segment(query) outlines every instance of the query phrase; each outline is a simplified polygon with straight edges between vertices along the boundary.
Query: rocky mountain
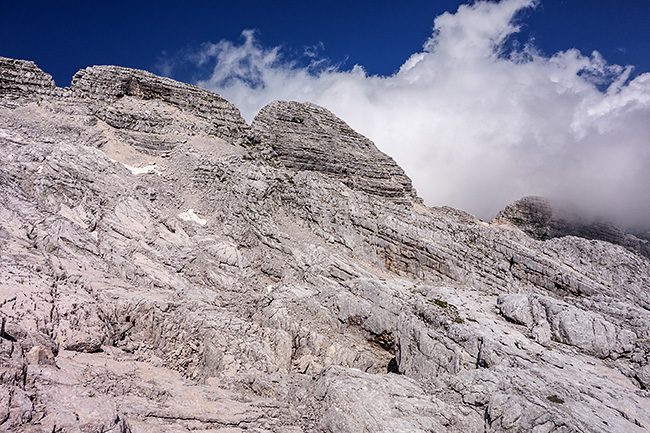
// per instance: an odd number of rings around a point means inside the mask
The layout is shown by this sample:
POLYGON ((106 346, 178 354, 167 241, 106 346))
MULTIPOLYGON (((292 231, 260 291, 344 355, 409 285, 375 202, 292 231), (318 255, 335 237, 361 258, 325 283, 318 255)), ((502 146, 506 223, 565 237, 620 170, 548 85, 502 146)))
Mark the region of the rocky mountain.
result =
POLYGON ((248 125, 231 103, 208 91, 140 71, 99 65, 76 73, 70 88, 61 89, 32 62, 0 57, 0 430, 14 432, 506 432, 650 432, 650 260, 643 254, 604 240, 572 236, 532 236, 503 217, 489 225, 457 209, 425 207, 400 166, 326 109, 307 103, 273 101, 248 125))
POLYGON ((633 252, 640 254, 650 259, 650 233, 630 233, 609 222, 600 220, 589 220, 574 211, 552 204, 550 200, 540 197, 529 196, 521 199, 507 206, 495 218, 494 223, 510 223, 523 231, 535 239, 542 240, 567 236, 575 236, 587 239, 601 240, 622 246, 633 252))

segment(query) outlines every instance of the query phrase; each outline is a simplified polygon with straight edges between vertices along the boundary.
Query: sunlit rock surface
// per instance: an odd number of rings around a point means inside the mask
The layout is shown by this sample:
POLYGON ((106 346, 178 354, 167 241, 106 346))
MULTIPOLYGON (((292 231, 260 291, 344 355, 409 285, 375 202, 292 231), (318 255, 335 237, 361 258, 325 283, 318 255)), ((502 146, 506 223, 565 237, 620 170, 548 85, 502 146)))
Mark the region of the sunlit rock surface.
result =
POLYGON ((338 178, 348 187, 384 197, 399 199, 417 199, 410 180, 392 158, 379 151, 371 141, 354 131, 343 121, 327 110, 314 104, 280 101, 275 101, 263 108, 253 121, 253 129, 263 138, 263 143, 272 147, 285 167, 300 170, 311 170, 325 173, 338 178))
POLYGON ((650 432, 650 262, 644 255, 606 241, 569 236, 531 236, 504 219, 488 225, 457 209, 424 207, 400 167, 329 112, 312 104, 273 102, 248 127, 235 107, 215 94, 140 71, 104 66, 79 71, 70 89, 59 89, 33 63, 0 58, 0 430, 15 432, 183 432, 187 431, 250 432, 650 432))

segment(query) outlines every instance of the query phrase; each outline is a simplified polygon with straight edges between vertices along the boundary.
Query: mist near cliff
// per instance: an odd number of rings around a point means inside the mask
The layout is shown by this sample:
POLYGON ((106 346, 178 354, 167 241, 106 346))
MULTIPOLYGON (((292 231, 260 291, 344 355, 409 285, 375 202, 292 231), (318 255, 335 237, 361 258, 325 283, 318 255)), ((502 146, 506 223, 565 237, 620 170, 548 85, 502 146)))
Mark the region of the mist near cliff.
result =
POLYGON ((604 218, 629 227, 650 227, 650 73, 631 77, 632 67, 608 64, 597 51, 586 55, 573 48, 547 56, 536 49, 533 41, 523 45, 513 42, 523 15, 534 12, 534 0, 504 0, 499 3, 481 2, 462 6, 455 12, 436 17, 432 34, 420 51, 407 58, 399 70, 390 76, 368 75, 360 64, 347 70, 320 57, 318 49, 307 49, 300 59, 286 55, 282 47, 263 47, 250 29, 242 33, 242 40, 206 43, 185 58, 204 75, 195 83, 220 94, 237 105, 249 123, 261 107, 275 99, 310 101, 330 109, 392 157, 404 168, 428 206, 451 205, 488 220, 507 204, 525 195, 542 195, 561 203, 569 203, 584 216, 604 218))

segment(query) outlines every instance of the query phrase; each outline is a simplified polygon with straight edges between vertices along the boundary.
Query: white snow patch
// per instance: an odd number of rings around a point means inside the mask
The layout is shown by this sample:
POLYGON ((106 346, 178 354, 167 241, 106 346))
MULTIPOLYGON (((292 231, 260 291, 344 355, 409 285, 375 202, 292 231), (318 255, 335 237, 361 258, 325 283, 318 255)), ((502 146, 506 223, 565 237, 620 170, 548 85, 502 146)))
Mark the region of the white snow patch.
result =
POLYGON ((125 164, 123 164, 126 168, 130 170, 132 174, 136 175, 153 173, 159 176, 163 175, 162 174, 160 170, 162 170, 154 164, 149 165, 141 167, 136 167, 125 164))
POLYGON ((190 222, 194 222, 201 225, 205 225, 207 224, 207 220, 199 217, 199 216, 195 214, 193 209, 189 209, 188 211, 178 214, 178 218, 182 220, 190 222))

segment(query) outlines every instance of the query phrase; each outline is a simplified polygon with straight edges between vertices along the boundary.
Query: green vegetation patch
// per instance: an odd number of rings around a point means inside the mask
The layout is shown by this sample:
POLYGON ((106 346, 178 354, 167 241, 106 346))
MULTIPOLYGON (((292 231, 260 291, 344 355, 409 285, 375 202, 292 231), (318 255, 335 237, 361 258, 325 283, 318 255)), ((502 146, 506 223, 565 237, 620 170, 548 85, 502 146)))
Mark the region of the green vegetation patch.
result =
MULTIPOLYGON (((445 301, 438 299, 434 299, 433 302, 438 306, 444 309, 448 309, 450 308, 450 304, 445 301)), ((454 308, 456 307, 452 305, 454 308)))
POLYGON ((446 315, 451 318, 452 322, 461 324, 466 321, 462 318, 461 318, 458 312, 458 308, 454 305, 440 299, 433 299, 433 303, 440 308, 446 311, 446 315))

